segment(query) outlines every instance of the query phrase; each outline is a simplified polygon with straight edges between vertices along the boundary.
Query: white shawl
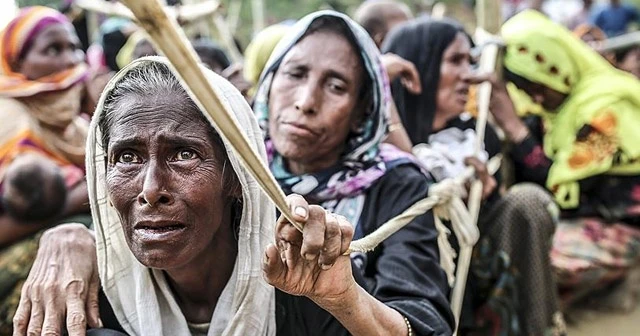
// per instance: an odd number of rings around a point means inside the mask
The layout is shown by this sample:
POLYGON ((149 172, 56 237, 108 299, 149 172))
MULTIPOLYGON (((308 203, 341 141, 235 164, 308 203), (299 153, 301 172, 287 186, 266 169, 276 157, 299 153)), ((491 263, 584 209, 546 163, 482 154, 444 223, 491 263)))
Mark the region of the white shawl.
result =
MULTIPOLYGON (((174 298, 163 273, 146 267, 139 263, 128 247, 119 218, 107 195, 105 177, 105 154, 101 145, 101 136, 97 122, 103 111, 106 96, 119 82, 125 73, 147 62, 160 62, 171 66, 166 59, 159 57, 146 57, 135 61, 124 68, 109 82, 102 95, 92 120, 87 142, 87 178, 91 209, 96 232, 98 265, 101 283, 118 320, 126 332, 132 335, 190 335, 187 322, 174 298)), ((230 162, 242 185, 243 207, 238 243, 238 253, 233 273, 219 300, 212 318, 208 335, 275 335, 275 290, 263 280, 261 264, 266 245, 274 239, 275 207, 243 167, 225 142, 230 162)), ((235 113, 238 123, 242 126, 249 141, 266 162, 266 154, 261 132, 251 109, 241 95, 230 83, 209 70, 205 70, 209 80, 221 99, 222 104, 235 113)))

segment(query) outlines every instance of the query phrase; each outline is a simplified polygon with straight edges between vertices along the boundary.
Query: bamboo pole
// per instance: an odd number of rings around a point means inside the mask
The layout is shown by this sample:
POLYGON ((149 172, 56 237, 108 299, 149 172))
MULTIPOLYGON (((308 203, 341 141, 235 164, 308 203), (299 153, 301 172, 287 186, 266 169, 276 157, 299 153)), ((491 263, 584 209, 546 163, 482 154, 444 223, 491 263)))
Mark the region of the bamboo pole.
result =
POLYGON ((121 0, 135 16, 140 24, 147 32, 156 45, 171 62, 183 83, 193 92, 196 101, 213 119, 221 136, 227 140, 243 164, 284 216, 298 229, 302 231, 301 225, 294 221, 290 210, 287 205, 284 194, 267 167, 250 145, 249 142, 236 121, 231 111, 227 111, 202 71, 198 65, 198 57, 184 34, 175 21, 170 19, 157 0, 121 0))
POLYGON ((265 25, 264 1, 265 0, 252 0, 252 9, 253 27, 253 31, 254 35, 263 29, 264 29, 265 25))
POLYGON ((615 51, 616 50, 632 46, 640 46, 640 31, 630 33, 626 34, 607 39, 601 42, 601 44, 595 49, 599 52, 615 51))
POLYGON ((476 5, 477 26, 492 34, 498 34, 502 23, 501 0, 477 0, 476 5))
MULTIPOLYGON (((461 244, 460 254, 457 262, 455 284, 452 294, 451 305, 456 321, 456 328, 453 335, 457 335, 464 296, 473 249, 475 242, 471 244, 461 244)), ((476 9, 478 22, 478 28, 476 34, 476 42, 481 44, 489 39, 490 33, 495 34, 499 32, 501 24, 501 15, 500 0, 478 0, 476 9)), ((476 158, 483 149, 487 121, 489 116, 489 106, 491 94, 491 84, 486 82, 478 85, 478 116, 476 122, 476 141, 474 150, 476 158)), ((473 225, 477 225, 482 195, 483 186, 481 181, 475 179, 471 186, 468 205, 473 225)), ((495 42, 484 47, 480 61, 480 70, 484 72, 494 72, 498 56, 499 47, 495 42)))
POLYGON ((233 35, 237 30, 238 24, 240 17, 242 7, 244 0, 237 0, 235 1, 230 1, 229 8, 227 12, 227 18, 229 29, 233 35))
POLYGON ((222 43, 228 52, 230 57, 233 62, 239 63, 243 63, 243 57, 235 42, 234 37, 224 17, 221 13, 215 13, 213 17, 213 28, 218 31, 222 43))

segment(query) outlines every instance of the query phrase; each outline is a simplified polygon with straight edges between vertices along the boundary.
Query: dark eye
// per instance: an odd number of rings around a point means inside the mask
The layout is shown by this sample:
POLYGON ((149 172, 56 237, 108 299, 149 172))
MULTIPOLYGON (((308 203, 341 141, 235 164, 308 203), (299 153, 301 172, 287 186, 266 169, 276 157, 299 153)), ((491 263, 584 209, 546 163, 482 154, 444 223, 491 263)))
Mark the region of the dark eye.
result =
POLYGON ((347 89, 346 85, 342 82, 338 80, 331 80, 330 82, 329 80, 328 86, 331 91, 335 93, 343 93, 347 91, 347 89))
POLYGON ((191 160, 197 158, 197 154, 193 151, 189 150, 181 150, 176 154, 175 161, 184 161, 191 160))
POLYGON ((299 79, 303 77, 302 73, 298 71, 287 71, 289 72, 285 72, 285 75, 290 78, 295 79, 299 79))
POLYGON ((131 152, 124 152, 118 156, 117 162, 121 163, 130 164, 140 163, 141 161, 140 157, 137 155, 131 152))
POLYGON ((57 46, 49 46, 45 51, 46 55, 49 56, 57 56, 60 52, 60 48, 57 46))

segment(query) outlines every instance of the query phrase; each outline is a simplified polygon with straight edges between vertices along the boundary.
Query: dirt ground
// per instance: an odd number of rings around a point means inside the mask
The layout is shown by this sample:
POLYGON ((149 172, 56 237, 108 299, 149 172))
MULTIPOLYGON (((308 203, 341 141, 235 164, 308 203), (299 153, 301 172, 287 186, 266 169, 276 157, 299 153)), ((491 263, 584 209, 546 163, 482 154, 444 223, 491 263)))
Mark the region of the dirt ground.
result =
POLYGON ((640 335, 640 306, 638 306, 635 311, 629 314, 606 314, 594 312, 581 312, 578 322, 573 325, 569 325, 568 336, 594 336, 598 335, 617 336, 631 336, 640 335))

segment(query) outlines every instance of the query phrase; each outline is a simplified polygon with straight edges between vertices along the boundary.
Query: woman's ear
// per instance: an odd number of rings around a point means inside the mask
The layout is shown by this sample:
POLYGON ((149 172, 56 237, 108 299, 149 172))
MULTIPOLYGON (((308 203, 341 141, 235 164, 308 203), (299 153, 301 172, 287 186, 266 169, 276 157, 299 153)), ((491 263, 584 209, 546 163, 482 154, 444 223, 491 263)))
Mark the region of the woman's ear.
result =
POLYGON ((240 182, 233 169, 225 169, 223 174, 224 184, 224 189, 228 196, 232 198, 239 199, 241 200, 243 196, 242 193, 242 186, 240 182))

